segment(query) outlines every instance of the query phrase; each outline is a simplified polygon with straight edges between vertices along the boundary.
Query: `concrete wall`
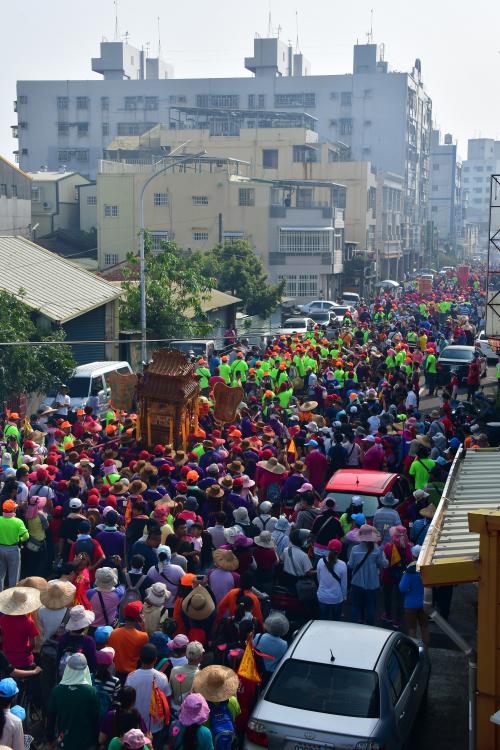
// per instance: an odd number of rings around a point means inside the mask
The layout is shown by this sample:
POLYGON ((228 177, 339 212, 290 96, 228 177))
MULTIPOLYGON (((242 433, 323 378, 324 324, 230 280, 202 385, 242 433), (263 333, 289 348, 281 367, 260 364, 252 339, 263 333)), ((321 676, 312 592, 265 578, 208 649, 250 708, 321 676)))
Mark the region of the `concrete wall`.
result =
POLYGON ((31 178, 25 174, 0 156, 0 234, 8 235, 19 234, 28 237, 30 233, 31 217, 31 178))

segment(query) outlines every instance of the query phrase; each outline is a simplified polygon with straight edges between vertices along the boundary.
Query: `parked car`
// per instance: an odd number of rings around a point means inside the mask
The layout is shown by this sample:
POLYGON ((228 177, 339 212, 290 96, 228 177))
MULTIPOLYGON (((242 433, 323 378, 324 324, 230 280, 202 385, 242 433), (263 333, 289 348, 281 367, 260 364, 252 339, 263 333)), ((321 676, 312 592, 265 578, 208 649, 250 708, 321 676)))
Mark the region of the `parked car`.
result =
POLYGON ((185 354, 193 353, 196 358, 202 357, 209 362, 214 355, 215 349, 215 341, 212 339, 191 339, 187 340, 174 340, 169 342, 169 347, 173 349, 177 349, 181 351, 185 354))
POLYGON ((335 317, 335 313, 328 310, 312 310, 309 314, 316 324, 318 324, 321 326, 326 326, 330 325, 332 317, 335 317))
POLYGON ((305 314, 309 314, 314 311, 320 311, 331 310, 339 306, 338 304, 332 301, 326 300, 314 300, 302 305, 298 305, 297 308, 301 312, 305 314))
POLYGON ((480 349, 482 353, 486 358, 488 364, 496 365, 499 358, 497 353, 493 350, 488 341, 488 337, 486 335, 484 330, 479 332, 479 336, 475 343, 475 347, 480 349))
POLYGON ((363 512, 368 520, 372 519, 379 505, 379 500, 390 490, 401 503, 411 495, 411 489, 407 479, 401 474, 356 468, 338 469, 332 476, 326 485, 325 496, 333 498, 336 504, 335 508, 336 512, 341 513, 345 512, 349 506, 353 495, 359 495, 363 501, 363 512))
POLYGON ((342 293, 342 299, 343 303, 350 305, 357 306, 360 304, 361 299, 359 294, 354 292, 346 291, 342 293))
POLYGON ((294 639, 252 713, 246 731, 245 750, 269 747, 273 750, 319 750, 338 748, 344 750, 401 750, 410 737, 413 724, 426 700, 430 673, 430 662, 426 650, 412 639, 398 632, 364 625, 316 620, 304 625, 294 639))
MULTIPOLYGON (((461 384, 467 377, 469 365, 473 358, 474 354, 477 350, 474 346, 458 345, 451 345, 444 348, 438 358, 438 379, 439 383, 445 383, 449 381, 451 368, 456 371, 461 384)), ((481 378, 485 377, 487 373, 487 361, 485 356, 481 353, 480 358, 480 373, 481 378)))
POLYGON ((306 332, 314 329, 315 323, 313 319, 309 317, 294 317, 286 320, 283 325, 278 331, 278 335, 286 335, 294 333, 306 333, 306 332))
POLYGON ((339 323, 341 323, 345 315, 346 311, 348 311, 351 313, 352 319, 355 322, 358 318, 358 312, 353 306, 349 304, 350 305, 339 305, 335 307, 332 311, 332 323, 334 314, 339 323))
MULTIPOLYGON (((68 388, 71 402, 71 409, 74 410, 85 407, 89 398, 97 396, 99 403, 99 412, 102 416, 107 410, 109 401, 111 397, 111 389, 107 379, 111 373, 129 374, 133 372, 129 363, 125 361, 116 361, 102 362, 98 361, 76 367, 73 375, 66 384, 68 388)), ((42 406, 51 406, 57 394, 59 384, 54 384, 54 387, 42 402, 42 406)))

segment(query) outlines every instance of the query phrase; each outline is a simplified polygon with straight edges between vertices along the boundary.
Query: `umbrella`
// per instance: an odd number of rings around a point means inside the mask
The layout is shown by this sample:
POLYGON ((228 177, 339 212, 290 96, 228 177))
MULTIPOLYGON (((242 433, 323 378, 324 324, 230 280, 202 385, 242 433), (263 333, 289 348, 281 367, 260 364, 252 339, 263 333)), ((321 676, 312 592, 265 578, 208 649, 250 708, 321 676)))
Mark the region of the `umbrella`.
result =
POLYGON ((387 279, 379 282, 375 285, 376 287, 391 288, 397 288, 401 285, 396 281, 388 279, 387 279))

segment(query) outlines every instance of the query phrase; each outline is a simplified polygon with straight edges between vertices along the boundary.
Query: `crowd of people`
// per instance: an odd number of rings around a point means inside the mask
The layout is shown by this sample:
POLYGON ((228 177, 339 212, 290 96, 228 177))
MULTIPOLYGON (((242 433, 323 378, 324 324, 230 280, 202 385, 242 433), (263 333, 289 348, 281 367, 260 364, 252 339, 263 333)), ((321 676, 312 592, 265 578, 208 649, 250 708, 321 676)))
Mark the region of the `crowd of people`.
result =
MULTIPOLYGON (((385 293, 345 317, 341 328, 333 332, 320 328, 302 335, 278 336, 262 348, 235 344, 229 354, 196 363, 201 392, 199 424, 188 437, 187 450, 159 444, 148 450, 136 437, 137 415, 109 409, 105 415, 95 414, 91 405, 73 412, 63 387, 52 408, 42 408, 27 421, 12 412, 5 414, 3 430, 0 536, 0 705, 0 744, 18 750, 24 747, 23 710, 15 704, 20 682, 44 715, 45 742, 67 750, 162 748, 231 748, 241 739, 259 692, 279 665, 295 625, 312 617, 402 629, 430 644, 423 585, 416 562, 458 448, 488 445, 486 434, 455 425, 451 413, 459 398, 455 374, 440 379, 436 360, 447 343, 473 344, 485 314, 484 291, 477 277, 460 293, 454 281, 444 276, 425 297, 410 286, 398 299, 385 293), (355 494, 343 513, 324 487, 338 469, 398 472, 407 478, 412 491, 403 499, 387 491, 373 517, 365 516, 363 498, 355 494), (241 386, 245 394, 232 425, 214 421, 212 390, 218 381, 241 386), (440 403, 424 414, 420 394, 436 396, 440 403)), ((436 602, 445 617, 449 614, 451 591, 436 591, 436 602)), ((479 385, 476 357, 466 378, 470 397, 479 385)))

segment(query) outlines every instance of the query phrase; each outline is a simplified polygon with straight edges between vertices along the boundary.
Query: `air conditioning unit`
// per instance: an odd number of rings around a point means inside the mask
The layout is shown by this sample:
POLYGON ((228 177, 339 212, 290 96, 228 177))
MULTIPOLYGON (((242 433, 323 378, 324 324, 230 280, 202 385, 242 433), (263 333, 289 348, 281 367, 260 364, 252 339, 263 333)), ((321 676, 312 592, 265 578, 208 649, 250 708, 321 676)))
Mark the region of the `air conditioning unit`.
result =
POLYGON ((47 201, 44 201, 42 204, 43 209, 46 210, 50 209, 51 207, 51 203, 47 201))

